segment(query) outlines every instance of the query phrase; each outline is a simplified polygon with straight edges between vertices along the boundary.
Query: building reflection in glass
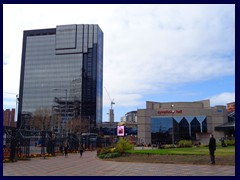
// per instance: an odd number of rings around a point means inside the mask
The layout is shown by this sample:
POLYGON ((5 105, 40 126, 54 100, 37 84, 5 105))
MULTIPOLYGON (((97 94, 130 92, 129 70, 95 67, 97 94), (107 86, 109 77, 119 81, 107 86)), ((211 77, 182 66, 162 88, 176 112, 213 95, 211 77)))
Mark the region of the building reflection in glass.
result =
POLYGON ((173 117, 163 116, 159 116, 157 117, 152 117, 151 120, 151 136, 152 144, 160 144, 158 143, 165 144, 171 144, 172 138, 172 125, 173 123, 174 125, 174 133, 175 141, 177 142, 180 140, 196 140, 196 133, 208 132, 207 131, 207 120, 206 116, 191 116, 181 117, 177 116, 172 118, 173 117), (174 122, 172 123, 172 119, 174 122))

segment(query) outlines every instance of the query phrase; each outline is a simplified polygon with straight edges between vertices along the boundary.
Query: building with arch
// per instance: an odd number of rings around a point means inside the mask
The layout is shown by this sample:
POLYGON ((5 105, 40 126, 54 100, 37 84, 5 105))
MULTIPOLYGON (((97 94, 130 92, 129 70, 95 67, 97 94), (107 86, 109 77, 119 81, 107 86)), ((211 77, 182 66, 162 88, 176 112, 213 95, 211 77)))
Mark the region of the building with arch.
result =
POLYGON ((167 144, 176 143, 180 140, 192 140, 196 142, 204 144, 208 143, 210 133, 213 133, 217 139, 224 137, 226 132, 214 128, 228 122, 228 114, 226 106, 218 106, 210 107, 210 100, 201 100, 203 101, 187 102, 169 102, 165 103, 148 101, 146 103, 146 109, 138 109, 137 113, 138 121, 138 142, 146 144, 157 144, 155 143, 167 144))

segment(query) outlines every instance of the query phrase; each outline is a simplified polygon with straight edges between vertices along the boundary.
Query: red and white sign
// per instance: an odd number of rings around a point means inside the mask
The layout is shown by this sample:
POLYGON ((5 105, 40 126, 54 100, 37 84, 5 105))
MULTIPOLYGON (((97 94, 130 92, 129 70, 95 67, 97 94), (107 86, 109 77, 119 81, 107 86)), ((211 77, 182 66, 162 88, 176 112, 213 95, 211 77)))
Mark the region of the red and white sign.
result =
POLYGON ((159 110, 157 113, 161 115, 168 115, 173 113, 176 114, 174 113, 178 114, 182 114, 183 111, 181 110, 174 110, 174 112, 171 111, 173 110, 159 110))
POLYGON ((117 126, 117 135, 120 136, 124 136, 124 126, 117 126))

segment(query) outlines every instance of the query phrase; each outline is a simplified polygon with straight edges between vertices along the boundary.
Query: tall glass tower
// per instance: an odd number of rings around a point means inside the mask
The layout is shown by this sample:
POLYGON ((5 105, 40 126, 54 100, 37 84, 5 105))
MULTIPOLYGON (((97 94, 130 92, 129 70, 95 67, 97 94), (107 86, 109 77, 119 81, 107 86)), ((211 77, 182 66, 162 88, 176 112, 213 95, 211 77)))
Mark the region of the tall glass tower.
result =
POLYGON ((71 118, 77 118, 86 117, 89 121, 89 131, 94 131, 98 123, 102 122, 102 95, 103 73, 103 33, 98 25, 86 24, 73 25, 60 25, 55 28, 50 29, 30 30, 24 31, 23 36, 22 58, 19 95, 18 121, 17 123, 18 127, 23 127, 26 120, 32 116, 37 110, 47 110, 51 113, 51 117, 57 113, 62 119, 61 123, 65 122, 71 118))

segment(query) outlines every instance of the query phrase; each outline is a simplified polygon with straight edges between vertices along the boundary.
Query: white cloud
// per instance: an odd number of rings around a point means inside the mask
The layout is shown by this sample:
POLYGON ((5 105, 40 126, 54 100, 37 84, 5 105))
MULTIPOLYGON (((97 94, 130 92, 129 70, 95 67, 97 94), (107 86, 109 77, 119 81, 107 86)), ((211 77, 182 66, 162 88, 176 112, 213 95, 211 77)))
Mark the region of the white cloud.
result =
MULTIPOLYGON (((169 87, 175 86, 176 88, 180 85, 195 82, 235 75, 235 9, 234 5, 228 4, 216 5, 218 4, 196 5, 163 5, 159 4, 149 5, 144 4, 138 5, 113 5, 109 4, 93 5, 86 4, 70 5, 43 5, 5 5, 3 7, 3 32, 4 82, 3 87, 4 91, 18 92, 19 81, 23 30, 35 29, 54 28, 58 25, 67 24, 98 24, 104 33, 104 85, 108 90, 112 98, 116 98, 116 104, 123 107, 130 106, 137 106, 143 104, 147 94, 154 94, 169 91, 169 87)), ((104 106, 109 106, 109 99, 104 89, 104 106)))
POLYGON ((118 92, 125 93, 129 92, 144 93, 152 89, 165 90, 166 86, 177 85, 183 83, 187 83, 217 78, 222 76, 235 74, 235 68, 234 55, 230 59, 225 57, 234 51, 234 15, 230 16, 221 12, 224 8, 229 12, 232 9, 225 6, 203 6, 205 5, 186 7, 188 6, 176 6, 150 6, 144 7, 140 6, 136 7, 127 6, 122 6, 121 10, 117 11, 119 21, 125 22, 120 26, 116 26, 118 34, 111 35, 111 40, 106 38, 106 42, 112 42, 110 45, 106 44, 106 49, 114 49, 105 55, 105 77, 104 82, 114 94, 118 92), (229 24, 221 22, 228 16, 229 24), (159 84, 165 84, 164 88, 159 84))
POLYGON ((20 78, 20 65, 16 60, 16 63, 14 63, 14 60, 10 60, 8 64, 4 65, 3 70, 3 92, 18 94, 19 90, 20 78))
POLYGON ((206 99, 210 99, 211 105, 211 106, 220 105, 226 105, 228 103, 235 102, 235 93, 229 92, 224 92, 220 94, 218 94, 209 98, 206 99))

